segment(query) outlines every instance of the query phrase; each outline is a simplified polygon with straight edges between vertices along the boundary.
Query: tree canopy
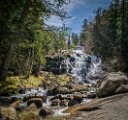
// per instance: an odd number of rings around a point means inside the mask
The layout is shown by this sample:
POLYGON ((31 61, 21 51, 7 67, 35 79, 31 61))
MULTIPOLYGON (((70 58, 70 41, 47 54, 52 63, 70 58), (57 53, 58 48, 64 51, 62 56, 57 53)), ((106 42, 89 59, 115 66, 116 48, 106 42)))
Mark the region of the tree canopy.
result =
POLYGON ((68 30, 64 28, 64 26, 57 28, 56 27, 47 25, 45 22, 51 15, 55 15, 59 17, 63 20, 67 17, 67 13, 63 10, 62 6, 69 3, 64 1, 66 0, 52 0, 54 1, 46 0, 12 0, 14 1, 8 0, 1 0, 0 3, 0 35, 0 80, 5 80, 7 76, 9 70, 15 72, 20 75, 24 75, 29 76, 30 72, 31 73, 34 66, 37 65, 36 69, 40 69, 39 64, 45 64, 45 55, 48 54, 52 54, 56 51, 61 48, 65 48, 66 46, 66 33, 68 30))

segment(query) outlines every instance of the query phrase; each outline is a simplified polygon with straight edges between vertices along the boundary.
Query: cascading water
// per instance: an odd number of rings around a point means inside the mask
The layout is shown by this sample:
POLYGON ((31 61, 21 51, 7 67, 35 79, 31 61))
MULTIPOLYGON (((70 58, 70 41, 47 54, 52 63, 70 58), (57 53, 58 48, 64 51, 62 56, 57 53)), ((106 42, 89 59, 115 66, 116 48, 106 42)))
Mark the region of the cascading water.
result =
POLYGON ((73 75, 71 76, 74 76, 76 84, 77 83, 89 83, 89 84, 97 82, 95 81, 100 77, 101 67, 101 61, 100 57, 94 56, 92 56, 85 54, 83 48, 80 46, 78 47, 74 50, 73 51, 71 55, 70 53, 70 59, 69 57, 67 63, 69 64, 67 65, 68 71, 69 72, 73 75), (68 70, 70 69, 71 71, 68 70))
MULTIPOLYGON (((66 72, 74 77, 73 83, 76 84, 82 83, 83 84, 89 84, 90 86, 89 92, 95 92, 95 88, 92 87, 92 83, 96 83, 96 82, 100 76, 101 68, 101 60, 100 58, 95 56, 91 56, 87 54, 85 54, 83 48, 80 46, 73 50, 69 57, 65 60, 63 64, 65 64, 67 70, 66 72)), ((24 94, 14 95, 10 97, 17 97, 22 99, 26 96, 47 96, 46 98, 46 103, 43 103, 44 108, 45 107, 49 107, 53 109, 55 113, 54 115, 64 115, 63 110, 65 110, 68 106, 63 107, 59 105, 56 108, 52 107, 51 106, 51 98, 55 96, 48 96, 47 95, 47 89, 41 88, 37 88, 39 89, 26 89, 24 94)), ((65 94, 67 95, 62 95, 61 94, 62 98, 67 98, 65 97, 70 96, 70 94, 65 94)), ((91 100, 89 99, 83 99, 83 102, 88 102, 91 100)), ((26 103, 22 103, 21 106, 27 106, 27 104, 26 103)), ((60 69, 62 69, 61 63, 60 65, 60 69)), ((72 94, 71 95, 72 97, 72 94)))

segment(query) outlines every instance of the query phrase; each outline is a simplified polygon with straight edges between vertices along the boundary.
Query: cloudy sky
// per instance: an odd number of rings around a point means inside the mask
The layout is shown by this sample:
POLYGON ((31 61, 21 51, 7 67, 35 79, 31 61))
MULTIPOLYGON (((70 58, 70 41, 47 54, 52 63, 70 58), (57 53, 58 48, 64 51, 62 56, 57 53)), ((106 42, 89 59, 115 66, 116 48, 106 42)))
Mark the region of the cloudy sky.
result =
MULTIPOLYGON (((66 22, 68 26, 72 29, 71 32, 80 33, 81 31, 81 29, 83 21, 85 18, 89 20, 90 21, 92 21, 94 16, 93 11, 97 9, 99 7, 101 7, 107 9, 107 7, 111 4, 109 3, 113 0, 70 0, 70 2, 67 6, 65 5, 64 7, 67 12, 72 18, 67 20, 67 22, 66 22)), ((51 16, 51 17, 47 22, 47 24, 51 25, 60 26, 62 25, 62 22, 55 16, 51 16)))

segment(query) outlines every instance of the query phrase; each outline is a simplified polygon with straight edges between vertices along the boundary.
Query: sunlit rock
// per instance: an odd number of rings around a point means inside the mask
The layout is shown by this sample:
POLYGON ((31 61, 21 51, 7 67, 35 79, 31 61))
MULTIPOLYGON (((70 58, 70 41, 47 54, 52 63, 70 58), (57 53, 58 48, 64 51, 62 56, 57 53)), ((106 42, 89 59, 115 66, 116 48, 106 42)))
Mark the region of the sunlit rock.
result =
POLYGON ((3 120, 18 120, 17 116, 17 112, 16 112, 15 108, 11 107, 3 107, 2 109, 1 107, 0 114, 0 118, 3 120))
POLYGON ((124 73, 120 72, 113 72, 108 74, 107 74, 103 77, 102 78, 98 83, 97 86, 97 92, 96 92, 98 97, 103 97, 112 95, 120 93, 128 92, 128 79, 127 77, 124 73))

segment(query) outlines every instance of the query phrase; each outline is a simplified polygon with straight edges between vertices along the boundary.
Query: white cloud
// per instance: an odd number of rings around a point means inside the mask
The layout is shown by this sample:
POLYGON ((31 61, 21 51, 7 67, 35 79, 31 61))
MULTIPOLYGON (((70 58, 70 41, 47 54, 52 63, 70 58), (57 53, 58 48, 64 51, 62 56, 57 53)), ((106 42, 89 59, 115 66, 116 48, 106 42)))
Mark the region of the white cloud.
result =
POLYGON ((49 25, 58 27, 62 26, 62 21, 56 16, 55 15, 51 15, 50 18, 49 18, 44 22, 49 25))
MULTIPOLYGON (((70 15, 70 13, 71 13, 73 9, 80 7, 84 5, 86 1, 84 0, 70 0, 70 3, 68 5, 64 5, 62 8, 70 15)), ((62 26, 63 23, 60 19, 60 18, 54 15, 51 15, 49 19, 46 21, 45 20, 46 24, 51 25, 58 27, 62 26)), ((73 16, 71 17, 73 18, 65 20, 66 24, 69 25, 72 21, 73 20, 77 17, 73 16)), ((69 0, 66 0, 67 3, 69 0)))
MULTIPOLYGON (((64 8, 69 14, 73 9, 78 8, 84 5, 86 1, 87 0, 70 0, 70 3, 68 5, 64 5, 64 8)), ((65 0, 67 1, 69 0, 65 0)))

